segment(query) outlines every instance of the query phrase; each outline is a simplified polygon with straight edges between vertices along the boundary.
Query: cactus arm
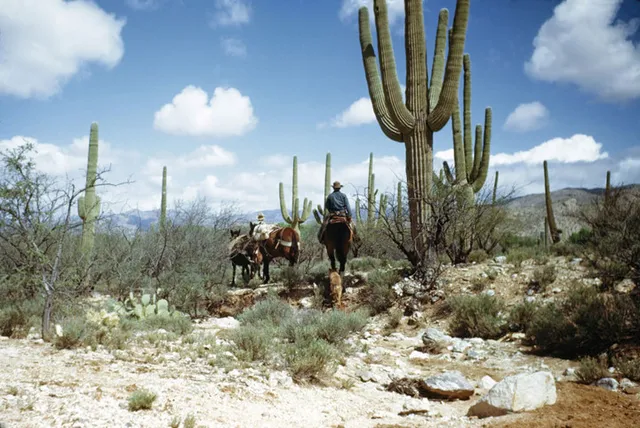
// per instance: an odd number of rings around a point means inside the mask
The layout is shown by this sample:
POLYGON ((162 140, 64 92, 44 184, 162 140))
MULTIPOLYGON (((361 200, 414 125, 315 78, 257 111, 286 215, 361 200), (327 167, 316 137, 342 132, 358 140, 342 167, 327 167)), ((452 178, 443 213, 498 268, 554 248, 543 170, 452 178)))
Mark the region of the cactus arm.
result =
POLYGON ((368 176, 367 197, 367 223, 371 223, 373 220, 373 213, 375 208, 374 203, 375 205, 375 175, 373 172, 373 153, 370 153, 369 160, 368 176))
POLYGON ((331 192, 331 154, 327 152, 325 163, 325 180, 324 199, 326 202, 326 200, 331 192))
POLYGON ((298 171, 297 156, 293 156, 293 164, 292 187, 292 216, 295 223, 298 211, 298 204, 298 171))
MULTIPOLYGON (((451 185, 455 184, 456 179, 455 178, 447 162, 445 161, 444 160, 443 165, 444 175, 448 183, 451 185)), ((435 176, 437 177, 437 181, 439 181, 439 177, 435 176)))
POLYGON ((370 27, 368 10, 365 6, 359 9, 359 29, 361 49, 367 85, 375 116, 380 127, 384 134, 390 139, 397 142, 403 142, 403 137, 398 127, 392 119, 386 104, 384 92, 377 66, 370 27))
POLYGON ((551 237, 553 243, 556 243, 560 241, 560 233, 557 227, 554 216, 553 211, 550 188, 549 181, 547 161, 546 160, 543 162, 544 172, 545 198, 548 224, 551 237))
POLYGON ((465 54, 463 57, 463 72, 464 76, 463 85, 463 107, 464 145, 465 159, 466 175, 468 180, 471 181, 472 172, 474 164, 473 158, 471 120, 471 63, 469 54, 465 54))
POLYGON ((166 223, 166 215, 167 203, 166 199, 167 187, 167 167, 165 166, 163 167, 162 184, 161 202, 160 219, 160 228, 164 228, 166 223))
POLYGON ((483 142, 480 156, 479 149, 479 144, 476 143, 476 153, 474 161, 474 175, 472 184, 474 192, 477 193, 484 186, 488 173, 490 158, 491 137, 492 125, 492 111, 490 107, 485 108, 485 121, 483 142))
POLYGON ((453 27, 449 42, 449 47, 445 73, 441 92, 438 98, 438 102, 427 118, 427 125, 431 131, 436 132, 442 129, 446 124, 453 111, 458 98, 457 97, 460 73, 462 68, 462 60, 469 14, 470 0, 458 0, 454 14, 453 27))
MULTIPOLYGON (((451 117, 452 121, 451 125, 453 134, 454 156, 455 176, 455 180, 452 181, 453 175, 448 167, 444 167, 445 175, 450 183, 453 184, 460 182, 466 182, 466 169, 465 148, 463 142, 462 130, 460 118, 460 112, 458 102, 455 102, 454 111, 451 117)), ((465 111, 467 106, 465 104, 465 111)))
POLYGON ((449 14, 447 9, 442 9, 439 14, 437 27, 431 79, 429 93, 429 113, 433 110, 441 93, 444 76, 445 54, 445 50, 447 39, 448 27, 448 18, 449 14))
POLYGON ((308 219, 312 209, 312 201, 305 198, 303 202, 302 212, 300 216, 298 217, 300 223, 303 223, 308 219))
POLYGON ((604 197, 605 204, 609 203, 611 191, 610 180, 611 172, 609 171, 607 171, 606 176, 606 181, 604 197))
POLYGON ((284 190, 284 186, 282 182, 280 182, 279 185, 279 191, 280 207, 282 216, 285 222, 289 224, 290 224, 294 223, 289 215, 288 210, 286 204, 284 190))
MULTIPOLYGON (((413 130, 415 123, 415 117, 404 104, 399 81, 397 75, 396 66, 389 26, 386 0, 374 0, 374 11, 378 44, 378 50, 380 58, 380 67, 382 78, 382 84, 385 97, 391 118, 402 133, 408 133, 413 130)), ((409 40, 419 35, 406 34, 407 44, 411 43, 409 40)), ((410 23, 409 14, 409 8, 406 9, 406 22, 410 23)), ((407 82, 408 87, 407 91, 411 94, 410 82, 407 82)), ((424 32, 423 30, 421 43, 424 43, 424 32)), ((423 16, 418 17, 422 23, 423 16)), ((412 19, 417 22, 417 16, 412 19)), ((420 10, 423 8, 420 1, 420 10)), ((407 52, 408 59, 411 54, 407 52)), ((407 28, 411 25, 412 24, 407 24, 407 28)))
POLYGON ((85 199, 84 196, 80 196, 78 199, 77 207, 78 211, 78 216, 84 221, 86 218, 85 199))
POLYGON ((363 223, 362 222, 360 210, 360 199, 358 198, 356 198, 355 207, 355 212, 356 222, 359 224, 363 223))
POLYGON ((323 219, 320 215, 317 209, 314 209, 313 212, 314 217, 316 221, 318 224, 322 224, 323 223, 323 219))
POLYGON ((397 189, 397 197, 396 201, 397 207, 397 213, 396 215, 397 221, 401 222, 402 220, 402 215, 403 211, 402 204, 402 182, 398 182, 397 189))

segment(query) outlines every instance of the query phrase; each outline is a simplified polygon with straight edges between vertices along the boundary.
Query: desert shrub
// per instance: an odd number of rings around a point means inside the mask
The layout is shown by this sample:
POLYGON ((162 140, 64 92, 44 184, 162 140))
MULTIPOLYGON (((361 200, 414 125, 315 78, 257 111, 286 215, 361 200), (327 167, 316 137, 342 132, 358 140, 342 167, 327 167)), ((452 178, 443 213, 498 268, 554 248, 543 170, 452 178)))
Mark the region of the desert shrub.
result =
POLYGON ((537 256, 541 254, 542 250, 539 246, 534 247, 524 246, 522 247, 517 247, 510 249, 507 253, 507 262, 513 264, 517 268, 521 267, 523 262, 529 260, 534 260, 537 256))
POLYGON ((155 393, 142 388, 141 389, 137 389, 129 396, 128 401, 128 411, 149 410, 152 408, 153 404, 157 397, 155 393))
POLYGON ((377 270, 370 273, 368 277, 368 287, 366 299, 366 304, 371 308, 373 315, 386 311, 392 306, 396 299, 396 296, 391 287, 396 283, 402 279, 396 270, 377 270))
POLYGON ((619 187, 611 190, 610 195, 607 200, 596 200, 593 206, 581 212, 581 220, 591 229, 592 235, 588 242, 586 254, 592 262, 595 273, 603 279, 603 286, 610 290, 618 279, 627 278, 631 279, 636 285, 640 285, 640 195, 636 189, 619 187))
POLYGON ((586 246, 590 243, 593 236, 593 232, 589 229, 583 227, 577 232, 572 233, 568 238, 568 242, 574 245, 582 247, 586 246))
POLYGON ((451 333, 458 337, 478 337, 486 339, 491 339, 499 337, 505 332, 506 326, 504 321, 500 316, 504 306, 503 301, 494 296, 489 296, 485 294, 474 296, 455 296, 448 299, 452 312, 452 316, 450 326, 451 333))
POLYGON ((526 332, 533 320, 540 306, 538 303, 525 301, 512 307, 509 313, 508 318, 509 330, 516 332, 526 332))
POLYGON ((322 339, 316 339, 296 343, 295 346, 286 347, 285 358, 288 369, 293 378, 298 382, 318 380, 325 376, 327 376, 336 365, 336 361, 339 356, 335 348, 322 339))
POLYGON ((553 255, 557 256, 574 257, 582 253, 579 247, 567 241, 563 241, 555 244, 550 247, 550 251, 553 255))
POLYGON ((491 282, 491 280, 487 277, 476 277, 472 279, 471 284, 471 290, 476 293, 482 292, 483 291, 488 287, 491 282))
POLYGON ((276 281, 282 282, 287 289, 291 290, 298 286, 302 283, 304 278, 304 274, 295 266, 285 266, 279 270, 279 274, 276 281))
POLYGON ((526 333, 540 351, 563 357, 571 357, 597 354, 605 350, 610 346, 616 343, 623 342, 638 334, 639 325, 638 318, 638 309, 628 295, 599 293, 594 287, 574 285, 563 301, 547 303, 537 311, 526 333))
POLYGON ((84 344, 87 339, 91 337, 91 330, 85 318, 83 317, 75 317, 64 320, 60 325, 62 329, 62 334, 55 333, 54 346, 58 349, 70 349, 81 346, 84 344))
POLYGON ((230 339, 234 342, 235 346, 236 355, 239 359, 249 361, 265 360, 269 356, 272 346, 272 341, 274 337, 273 327, 269 326, 249 325, 237 329, 232 332, 230 339))
POLYGON ((155 330, 162 329, 180 335, 185 335, 190 334, 193 330, 193 325, 191 321, 188 317, 177 314, 169 316, 159 315, 152 315, 139 320, 129 320, 124 322, 134 323, 133 329, 138 330, 155 330))
POLYGON ((363 256, 350 260, 348 265, 350 271, 364 271, 366 272, 381 268, 388 264, 388 261, 386 260, 375 258, 368 256, 363 256))
POLYGON ((480 263, 486 261, 489 257, 489 256, 486 251, 479 249, 475 249, 477 250, 472 250, 469 254, 468 258, 468 262, 473 263, 473 262, 478 263, 480 263))
POLYGON ((553 283, 556 279, 556 269, 554 265, 546 265, 546 266, 535 269, 533 275, 532 281, 535 286, 537 286, 539 291, 542 291, 546 289, 546 287, 553 283))
POLYGON ((599 358, 585 357, 580 360, 580 364, 576 372, 577 379, 579 383, 590 384, 602 378, 611 376, 605 363, 605 361, 599 358))
POLYGON ((293 310, 290 305, 280 300, 276 297, 270 296, 270 297, 257 303, 252 307, 242 312, 237 318, 242 324, 249 325, 269 324, 273 326, 279 325, 285 320, 291 318, 293 314, 293 310))
POLYGON ((534 248, 540 246, 539 241, 537 237, 525 236, 521 236, 511 233, 507 233, 501 238, 500 245, 504 251, 508 252, 511 250, 518 248, 534 248))
POLYGON ((636 358, 635 359, 631 359, 616 361, 614 363, 617 369, 621 375, 633 381, 640 382, 640 359, 636 358))
POLYGON ((485 273, 490 281, 494 281, 497 279, 498 275, 498 271, 495 269, 487 269, 485 272, 485 273))

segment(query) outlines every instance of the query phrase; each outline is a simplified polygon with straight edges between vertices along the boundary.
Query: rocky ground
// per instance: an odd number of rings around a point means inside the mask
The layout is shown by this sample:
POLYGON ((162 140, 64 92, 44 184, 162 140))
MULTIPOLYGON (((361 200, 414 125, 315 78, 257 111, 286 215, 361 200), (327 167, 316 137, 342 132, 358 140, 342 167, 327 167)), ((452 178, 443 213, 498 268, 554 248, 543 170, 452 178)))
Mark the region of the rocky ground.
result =
MULTIPOLYGON (((323 385, 301 385, 294 383, 286 372, 273 372, 259 365, 241 364, 229 351, 228 332, 239 324, 232 318, 213 318, 200 322, 189 336, 179 338, 162 331, 140 334, 126 350, 87 349, 75 350, 57 350, 37 339, 1 339, 0 345, 0 422, 6 427, 139 427, 188 426, 184 419, 191 415, 196 419, 193 426, 218 427, 471 427, 488 426, 511 427, 640 427, 640 405, 634 384, 620 385, 617 391, 574 383, 576 362, 530 355, 515 334, 496 340, 450 338, 446 333, 446 319, 435 321, 426 313, 423 322, 412 323, 405 318, 396 329, 389 330, 387 315, 372 318, 364 331, 348 338, 353 351, 323 385), (538 373, 513 384, 509 406, 530 398, 556 402, 530 411, 480 419, 476 416, 467 416, 498 381, 507 386, 511 375, 538 373), (126 401, 133 391, 141 387, 158 394, 151 410, 129 411, 126 401), (412 397, 404 393, 414 379, 419 379, 420 397, 412 397), (440 353, 421 352, 434 340, 443 346, 440 353), (395 385, 395 392, 389 391, 389 384, 395 385)), ((513 301, 524 298, 549 299, 562 293, 562 286, 555 284, 544 294, 527 296, 527 278, 532 268, 526 267, 515 277, 503 267, 484 264, 449 270, 443 293, 465 293, 475 277, 481 277, 489 268, 502 271, 488 289, 513 301)), ((557 259, 565 267, 556 282, 561 285, 567 278, 580 275, 579 265, 557 259)))

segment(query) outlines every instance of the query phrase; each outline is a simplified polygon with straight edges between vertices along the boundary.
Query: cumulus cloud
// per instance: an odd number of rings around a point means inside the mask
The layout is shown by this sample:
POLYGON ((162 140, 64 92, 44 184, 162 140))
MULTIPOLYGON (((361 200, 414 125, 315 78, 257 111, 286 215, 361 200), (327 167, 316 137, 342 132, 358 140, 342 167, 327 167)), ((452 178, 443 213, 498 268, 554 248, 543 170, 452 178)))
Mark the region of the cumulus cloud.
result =
MULTIPOLYGON (((342 128, 367 124, 376 122, 376 119, 371 100, 369 97, 362 97, 353 103, 341 113, 334 117, 329 123, 323 122, 317 125, 319 128, 323 128, 327 126, 342 128)), ((400 84, 403 100, 405 99, 406 85, 400 84)))
POLYGON ((555 8, 553 16, 543 24, 533 42, 534 50, 530 58, 525 64, 525 72, 533 78, 550 82, 562 82, 573 83, 585 91, 596 95, 606 101, 620 101, 634 99, 640 97, 640 46, 632 40, 638 29, 640 21, 636 18, 626 23, 615 19, 623 0, 590 1, 578 0, 565 0, 555 8))
POLYGON ((135 10, 154 10, 158 8, 160 4, 163 0, 126 0, 126 4, 131 8, 135 10))
POLYGON ((81 1, 68 2, 61 0, 3 0, 0 9, 0 27, 1 31, 0 56, 0 92, 22 98, 40 97, 45 98, 58 93, 64 84, 86 66, 93 64, 98 64, 110 69, 119 64, 124 52, 124 46, 121 34, 126 19, 117 18, 106 12, 93 2, 81 1))
MULTIPOLYGON (((358 11, 362 6, 366 6, 369 10, 369 15, 371 20, 374 21, 373 4, 373 0, 343 0, 339 13, 339 18, 343 21, 350 20, 353 16, 357 16, 358 11)), ((404 0, 388 0, 386 1, 388 12, 388 17, 390 25, 392 25, 400 18, 404 16, 404 0)))
POLYGON ((154 128, 168 134, 193 136, 226 137, 243 135, 254 129, 258 123, 258 119, 254 114, 253 106, 249 97, 242 95, 238 89, 217 87, 210 100, 204 89, 190 85, 185 88, 173 98, 172 102, 164 105, 155 113, 154 122, 154 128))
POLYGON ((535 100, 534 102, 521 104, 516 107, 514 111, 510 113, 505 122, 504 129, 519 132, 527 132, 541 128, 545 123, 549 115, 547 108, 541 103, 535 100))
POLYGON ((507 165, 519 163, 534 164, 540 164, 545 160, 552 162, 568 163, 585 162, 592 162, 606 158, 609 156, 607 152, 602 152, 602 144, 595 141, 592 136, 581 134, 576 134, 568 138, 555 138, 542 143, 526 151, 520 151, 512 154, 500 153, 491 156, 490 162, 492 166, 503 165, 507 165))
POLYGON ((236 155, 217 145, 202 145, 193 151, 182 155, 162 157, 153 157, 148 160, 144 170, 147 174, 151 175, 162 171, 163 166, 167 166, 168 171, 191 171, 198 169, 235 165, 237 161, 236 155))
POLYGON ((215 7, 216 11, 210 21, 210 25, 213 27, 239 26, 250 22, 252 10, 248 2, 244 0, 216 0, 215 7))
POLYGON ((221 45, 225 54, 230 56, 237 57, 246 57, 247 53, 247 49, 246 46, 242 40, 234 38, 229 38, 225 37, 221 39, 221 45))

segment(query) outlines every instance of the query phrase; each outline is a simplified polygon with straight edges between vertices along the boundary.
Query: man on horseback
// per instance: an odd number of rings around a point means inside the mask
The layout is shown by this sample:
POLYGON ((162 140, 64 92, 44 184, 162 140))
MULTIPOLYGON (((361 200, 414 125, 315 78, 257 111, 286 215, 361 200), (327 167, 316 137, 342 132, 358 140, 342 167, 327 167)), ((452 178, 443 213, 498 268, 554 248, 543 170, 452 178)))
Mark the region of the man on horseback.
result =
POLYGON ((324 233, 329 220, 333 217, 345 217, 352 231, 355 239, 356 237, 356 230, 354 222, 352 220, 352 212, 347 195, 341 192, 342 185, 339 181, 335 181, 332 186, 334 190, 326 199, 324 208, 327 213, 325 217, 318 233, 318 239, 320 243, 323 243, 324 233))
POLYGON ((265 216, 260 212, 257 217, 257 222, 253 228, 251 232, 251 238, 255 241, 261 242, 269 238, 269 234, 278 226, 274 225, 268 224, 264 222, 265 216))

